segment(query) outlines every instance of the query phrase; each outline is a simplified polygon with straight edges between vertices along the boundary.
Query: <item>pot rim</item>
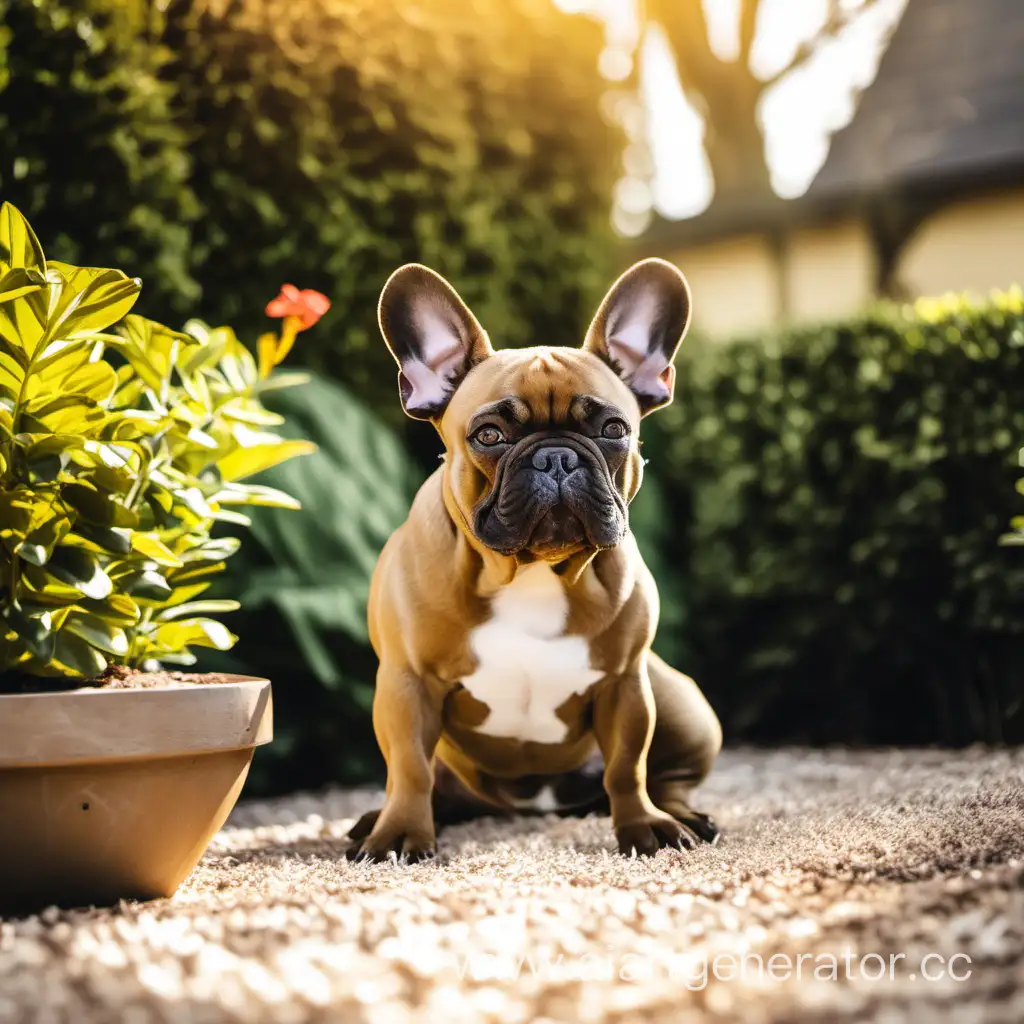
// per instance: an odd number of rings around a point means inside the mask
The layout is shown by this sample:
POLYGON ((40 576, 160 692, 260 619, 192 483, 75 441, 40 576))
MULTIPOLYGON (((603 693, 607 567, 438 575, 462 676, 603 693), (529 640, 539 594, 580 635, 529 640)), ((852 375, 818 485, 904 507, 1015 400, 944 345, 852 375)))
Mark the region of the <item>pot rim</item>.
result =
MULTIPOLYGON (((57 690, 45 690, 6 694, 0 694, 0 700, 27 698, 57 698, 90 694, 131 693, 162 691, 177 691, 185 689, 205 689, 218 686, 225 687, 247 682, 270 683, 270 678, 243 674, 214 672, 208 674, 218 676, 221 681, 216 683, 175 682, 157 686, 135 687, 131 686, 103 687, 84 685, 79 687, 57 690)), ((190 673, 197 676, 205 673, 190 673)))
POLYGON ((0 770, 187 756, 225 750, 250 748, 270 742, 273 737, 271 683, 265 678, 240 675, 228 681, 213 683, 181 683, 142 688, 103 688, 83 687, 72 690, 0 695, 0 770))

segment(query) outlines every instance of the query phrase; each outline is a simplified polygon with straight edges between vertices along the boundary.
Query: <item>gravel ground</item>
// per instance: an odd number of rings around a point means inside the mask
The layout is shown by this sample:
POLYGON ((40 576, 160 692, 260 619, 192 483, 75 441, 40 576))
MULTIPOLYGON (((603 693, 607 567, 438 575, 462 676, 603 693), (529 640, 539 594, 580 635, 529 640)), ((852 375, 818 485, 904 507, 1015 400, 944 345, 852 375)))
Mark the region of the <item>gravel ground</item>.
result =
POLYGON ((1024 1017, 1024 751, 850 753, 787 751, 725 753, 697 802, 727 830, 720 844, 688 854, 665 851, 649 861, 619 857, 607 818, 483 820, 442 832, 438 862, 419 866, 348 864, 340 854, 352 818, 378 804, 378 793, 337 791, 241 805, 193 875, 171 901, 0 921, 0 1020, 5 1024, 203 1022, 531 1022, 846 1021, 1019 1023, 1024 1017))

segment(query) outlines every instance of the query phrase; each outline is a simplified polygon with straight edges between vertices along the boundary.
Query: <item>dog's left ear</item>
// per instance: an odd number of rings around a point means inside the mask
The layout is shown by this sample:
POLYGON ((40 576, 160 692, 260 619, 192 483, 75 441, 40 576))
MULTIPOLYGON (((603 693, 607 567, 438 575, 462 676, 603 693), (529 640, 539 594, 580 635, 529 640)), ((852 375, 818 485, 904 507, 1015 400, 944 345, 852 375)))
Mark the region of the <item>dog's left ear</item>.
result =
POLYGON ((673 396, 675 373, 672 361, 689 325, 691 305, 689 288, 685 278, 675 266, 663 260, 652 258, 637 263, 619 278, 606 295, 590 327, 583 347, 607 361, 631 389, 639 404, 642 416, 669 403, 673 396))
POLYGON ((406 264, 393 273, 382 290, 378 310, 379 329, 399 366, 399 388, 402 404, 407 414, 416 419, 435 420, 442 415, 454 390, 472 367, 493 353, 487 334, 452 286, 440 275, 420 264, 406 264))

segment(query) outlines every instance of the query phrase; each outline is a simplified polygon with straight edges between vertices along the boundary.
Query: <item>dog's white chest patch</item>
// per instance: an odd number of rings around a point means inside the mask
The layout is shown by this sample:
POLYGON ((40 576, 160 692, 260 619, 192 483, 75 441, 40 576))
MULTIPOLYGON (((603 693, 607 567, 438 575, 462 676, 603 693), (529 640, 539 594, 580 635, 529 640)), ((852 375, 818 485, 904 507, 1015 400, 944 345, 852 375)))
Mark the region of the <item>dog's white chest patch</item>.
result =
POLYGON ((565 739, 569 727, 554 713, 571 695, 583 692, 601 678, 602 673, 591 668, 589 645, 584 637, 564 635, 569 606, 561 582, 547 563, 535 563, 520 569, 514 580, 499 591, 492 600, 492 617, 470 633, 470 645, 479 662, 475 671, 461 682, 473 697, 487 705, 490 713, 476 731, 493 736, 543 743, 558 743, 565 739))

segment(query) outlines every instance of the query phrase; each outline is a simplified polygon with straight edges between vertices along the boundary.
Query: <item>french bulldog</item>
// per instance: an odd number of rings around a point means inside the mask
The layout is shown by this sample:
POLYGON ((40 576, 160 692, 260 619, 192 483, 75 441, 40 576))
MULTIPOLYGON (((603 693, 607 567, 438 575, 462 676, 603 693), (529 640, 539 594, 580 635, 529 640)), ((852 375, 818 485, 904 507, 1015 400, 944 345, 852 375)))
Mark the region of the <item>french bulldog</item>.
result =
POLYGON ((457 784, 462 805, 500 814, 531 808, 567 812, 600 805, 609 809, 620 852, 650 856, 663 847, 687 848, 718 837, 713 821, 690 806, 690 793, 709 771, 722 743, 718 719, 694 681, 651 652, 659 610, 657 589, 629 528, 629 504, 640 488, 643 464, 638 437, 642 418, 672 400, 675 376, 673 359, 689 324, 691 301, 685 277, 668 262, 647 258, 622 275, 606 295, 580 348, 545 346, 495 351, 477 319, 446 280, 418 263, 401 267, 387 281, 379 302, 379 328, 399 367, 399 394, 407 415, 433 423, 444 443, 443 463, 420 488, 406 522, 388 539, 372 579, 368 610, 370 638, 379 659, 372 723, 388 769, 384 808, 363 816, 350 833, 349 858, 420 860, 435 854, 435 821, 457 784), (599 783, 587 794, 587 772, 599 783))

